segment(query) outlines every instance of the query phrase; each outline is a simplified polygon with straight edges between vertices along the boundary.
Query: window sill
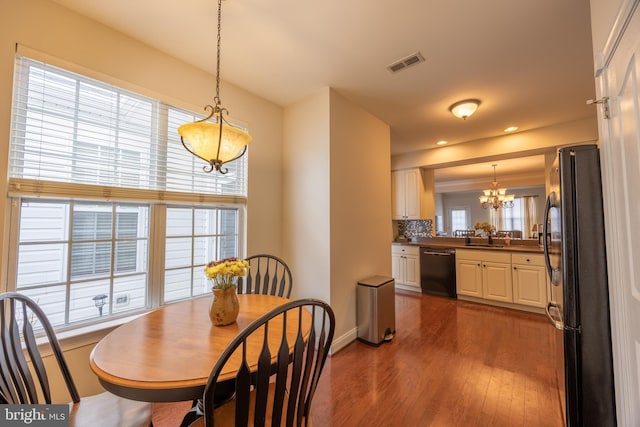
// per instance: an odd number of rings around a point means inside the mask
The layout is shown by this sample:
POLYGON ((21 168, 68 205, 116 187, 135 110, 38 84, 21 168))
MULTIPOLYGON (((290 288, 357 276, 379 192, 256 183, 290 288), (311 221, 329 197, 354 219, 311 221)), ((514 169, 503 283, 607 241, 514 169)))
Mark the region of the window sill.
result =
MULTIPOLYGON (((56 332, 56 336, 64 352, 83 347, 95 345, 98 341, 110 332, 120 326, 144 315, 150 312, 150 310, 131 315, 112 319, 107 321, 75 328, 69 330, 56 332)), ((38 344, 46 343, 46 338, 43 337, 38 340, 38 344)))

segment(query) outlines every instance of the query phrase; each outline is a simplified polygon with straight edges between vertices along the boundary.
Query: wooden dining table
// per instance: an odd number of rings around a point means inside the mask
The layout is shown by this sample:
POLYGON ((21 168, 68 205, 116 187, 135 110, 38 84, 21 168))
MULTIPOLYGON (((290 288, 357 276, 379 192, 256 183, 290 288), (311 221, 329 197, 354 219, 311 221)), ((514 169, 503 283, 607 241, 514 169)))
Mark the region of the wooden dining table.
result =
MULTIPOLYGON (((211 298, 199 298, 164 306, 119 327, 108 334, 97 343, 90 355, 90 366, 105 389, 119 396, 135 400, 151 402, 174 402, 201 398, 211 370, 218 357, 236 335, 254 320, 272 309, 290 301, 286 298, 259 294, 239 294, 238 298, 240 309, 236 323, 224 326, 213 326, 208 315, 211 298)), ((286 323, 288 341, 292 343, 298 330, 298 313, 291 312, 286 323)), ((234 378, 237 368, 231 362, 221 373, 218 381, 227 381, 234 378)), ((269 327, 271 332, 279 332, 278 337, 282 335, 283 324, 281 320, 275 318, 269 327)), ((303 331, 309 332, 311 315, 303 310, 302 320, 303 331)), ((256 345, 256 353, 260 346, 256 345)))

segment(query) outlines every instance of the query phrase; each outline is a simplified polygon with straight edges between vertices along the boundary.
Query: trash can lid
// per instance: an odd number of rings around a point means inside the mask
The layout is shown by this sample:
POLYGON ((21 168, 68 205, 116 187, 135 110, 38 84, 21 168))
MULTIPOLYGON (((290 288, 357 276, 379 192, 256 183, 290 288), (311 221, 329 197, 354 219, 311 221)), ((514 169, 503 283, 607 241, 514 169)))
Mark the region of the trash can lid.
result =
POLYGON ((378 287, 382 286, 391 282, 393 282, 393 277, 383 276, 378 275, 376 276, 372 276, 362 280, 357 283, 360 285, 372 287, 378 287))

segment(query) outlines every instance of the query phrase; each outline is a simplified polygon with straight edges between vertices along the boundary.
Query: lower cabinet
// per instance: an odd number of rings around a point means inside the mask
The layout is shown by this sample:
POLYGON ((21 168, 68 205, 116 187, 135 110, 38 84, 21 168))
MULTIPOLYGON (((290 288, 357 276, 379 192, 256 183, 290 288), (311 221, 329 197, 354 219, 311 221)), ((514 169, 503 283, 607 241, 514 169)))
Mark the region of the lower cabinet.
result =
POLYGON ((392 275, 397 285, 404 285, 410 287, 414 290, 421 291, 420 282, 419 246, 403 245, 392 245, 392 275))
POLYGON ((543 255, 531 254, 514 254, 512 256, 513 297, 513 302, 519 304, 542 308, 546 307, 548 299, 547 288, 548 290, 547 278, 547 274, 543 255))
POLYGON ((504 302, 513 302, 511 266, 511 254, 503 252, 472 250, 456 250, 456 275, 457 291, 458 295, 464 295, 504 302))
POLYGON ((457 292, 459 296, 473 297, 474 300, 488 300, 503 303, 507 306, 526 310, 530 307, 535 308, 531 311, 541 312, 546 306, 549 298, 548 293, 549 286, 543 254, 499 251, 467 250, 457 249, 456 257, 457 292))

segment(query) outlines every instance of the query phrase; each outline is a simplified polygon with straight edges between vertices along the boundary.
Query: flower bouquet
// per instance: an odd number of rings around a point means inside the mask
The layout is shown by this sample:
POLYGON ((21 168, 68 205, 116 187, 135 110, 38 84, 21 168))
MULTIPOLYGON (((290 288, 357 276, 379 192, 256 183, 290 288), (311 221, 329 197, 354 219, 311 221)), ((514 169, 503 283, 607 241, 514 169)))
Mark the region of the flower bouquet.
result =
POLYGON ((489 236, 493 234, 496 230, 495 226, 492 225, 487 222, 478 222, 474 224, 474 228, 476 231, 476 235, 482 235, 489 236))
POLYGON ((235 288, 237 283, 237 277, 245 276, 249 267, 249 263, 245 260, 242 260, 238 258, 228 258, 221 260, 208 262, 205 267, 205 273, 208 279, 213 281, 213 285, 212 289, 225 289, 235 288))

